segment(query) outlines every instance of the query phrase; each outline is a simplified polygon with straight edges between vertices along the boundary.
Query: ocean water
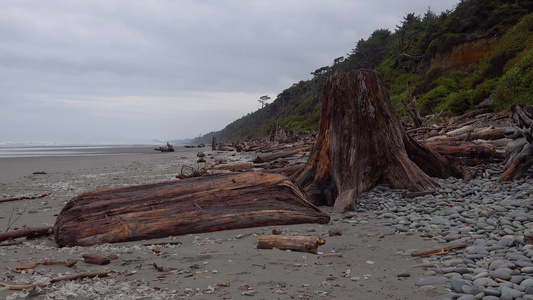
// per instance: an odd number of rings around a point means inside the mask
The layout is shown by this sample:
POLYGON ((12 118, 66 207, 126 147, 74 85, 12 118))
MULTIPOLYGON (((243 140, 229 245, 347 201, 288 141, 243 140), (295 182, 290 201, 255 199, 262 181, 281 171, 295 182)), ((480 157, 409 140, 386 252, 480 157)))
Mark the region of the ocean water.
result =
POLYGON ((7 143, 5 144, 0 144, 0 158, 30 157, 75 156, 90 156, 113 155, 121 155, 136 154, 153 153, 156 146, 152 145, 75 145, 53 144, 23 144, 7 143))

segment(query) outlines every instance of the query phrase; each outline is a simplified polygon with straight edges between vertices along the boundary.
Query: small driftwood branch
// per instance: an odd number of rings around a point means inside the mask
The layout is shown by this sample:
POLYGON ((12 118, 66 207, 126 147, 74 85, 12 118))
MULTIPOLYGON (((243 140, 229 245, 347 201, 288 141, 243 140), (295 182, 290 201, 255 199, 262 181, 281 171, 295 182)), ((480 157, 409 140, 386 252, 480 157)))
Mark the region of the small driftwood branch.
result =
POLYGON ((337 257, 341 258, 343 257, 342 253, 325 253, 320 255, 319 254, 318 258, 324 258, 333 257, 337 257))
POLYGON ((15 285, 3 283, 0 282, 0 286, 6 287, 10 290, 18 290, 33 289, 37 287, 43 287, 47 286, 47 284, 41 283, 35 283, 23 285, 15 285))
POLYGON ((4 199, 0 199, 0 203, 4 202, 8 202, 22 200, 36 199, 43 198, 50 195, 50 193, 46 193, 38 196, 28 196, 16 197, 4 199))
POLYGON ((46 259, 46 260, 35 262, 19 262, 19 264, 16 268, 16 270, 21 270, 32 269, 38 266, 39 265, 58 265, 56 264, 64 265, 68 267, 70 267, 74 266, 77 262, 77 260, 73 259, 69 259, 65 261, 58 261, 51 259, 46 259))
POLYGON ((53 283, 61 281, 74 280, 82 278, 91 278, 100 277, 100 278, 109 276, 107 271, 97 271, 93 272, 86 272, 74 274, 69 275, 57 278, 53 278, 50 283, 53 283))
POLYGON ((450 245, 442 247, 426 250, 411 253, 411 256, 415 257, 420 256, 426 256, 433 255, 441 253, 447 253, 452 250, 463 248, 467 247, 469 245, 466 243, 460 243, 458 244, 450 245))
POLYGON ((0 233, 0 242, 7 240, 21 238, 19 237, 24 237, 31 238, 36 237, 53 234, 53 227, 51 226, 49 227, 41 227, 35 228, 30 227, 17 230, 15 230, 3 233, 0 233))
POLYGON ((314 254, 317 254, 317 250, 318 246, 325 244, 325 240, 322 238, 314 236, 290 236, 268 235, 259 235, 257 241, 257 249, 271 249, 276 248, 282 250, 289 250, 301 252, 306 252, 314 254))
MULTIPOLYGON (((106 277, 108 276, 108 272, 104 271, 98 271, 96 272, 87 272, 75 274, 68 275, 63 277, 55 278, 51 278, 50 284, 61 281, 72 280, 83 278, 106 277)), ((36 283, 21 285, 15 285, 3 283, 0 282, 0 286, 4 286, 11 290, 16 290, 33 289, 37 287, 45 287, 49 284, 41 283, 36 283)))

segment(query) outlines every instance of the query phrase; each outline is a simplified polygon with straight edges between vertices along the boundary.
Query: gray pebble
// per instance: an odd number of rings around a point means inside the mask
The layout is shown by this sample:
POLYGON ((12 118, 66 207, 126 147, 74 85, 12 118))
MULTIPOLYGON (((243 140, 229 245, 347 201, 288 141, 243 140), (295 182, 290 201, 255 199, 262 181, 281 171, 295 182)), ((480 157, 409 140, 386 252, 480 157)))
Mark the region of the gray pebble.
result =
POLYGON ((419 280, 416 284, 418 286, 422 286, 440 284, 445 284, 447 281, 447 279, 443 277, 434 276, 430 276, 432 277, 423 278, 419 280))
POLYGON ((458 298, 456 299, 459 300, 476 300, 476 297, 473 295, 465 295, 461 296, 458 298))
POLYGON ((462 280, 452 279, 450 282, 453 291, 454 291, 458 293, 462 293, 463 291, 462 287, 465 285, 464 281, 462 280))
POLYGON ((409 277, 412 275, 408 272, 406 271, 402 271, 396 274, 398 275, 395 276, 400 277, 409 277))

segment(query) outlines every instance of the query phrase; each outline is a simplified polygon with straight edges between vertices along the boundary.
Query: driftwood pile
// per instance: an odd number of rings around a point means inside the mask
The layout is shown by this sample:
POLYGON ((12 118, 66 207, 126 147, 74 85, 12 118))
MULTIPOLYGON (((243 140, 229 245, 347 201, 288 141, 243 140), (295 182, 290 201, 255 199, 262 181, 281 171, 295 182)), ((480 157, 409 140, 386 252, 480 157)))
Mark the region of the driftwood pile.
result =
POLYGON ((500 181, 506 181, 515 180, 523 176, 533 164, 533 106, 526 106, 523 104, 513 105, 511 110, 512 114, 513 126, 506 131, 506 137, 512 140, 512 141, 508 143, 506 150, 507 161, 500 181))

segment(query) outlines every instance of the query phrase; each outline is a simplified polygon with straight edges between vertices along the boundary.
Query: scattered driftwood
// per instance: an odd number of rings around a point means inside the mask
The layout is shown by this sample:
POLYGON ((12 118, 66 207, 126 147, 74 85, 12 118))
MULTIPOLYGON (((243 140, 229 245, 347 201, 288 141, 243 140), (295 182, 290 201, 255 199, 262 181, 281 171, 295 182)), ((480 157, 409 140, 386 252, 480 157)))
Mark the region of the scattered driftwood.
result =
POLYGON ((52 278, 49 284, 43 283, 36 283, 21 285, 17 285, 2 283, 0 281, 0 286, 6 287, 10 290, 18 290, 33 289, 39 287, 45 287, 51 284, 61 281, 74 280, 84 278, 107 277, 109 272, 103 271, 98 271, 96 272, 88 272, 73 274, 57 278, 52 278))
POLYGON ((354 209, 357 197, 362 193, 371 189, 385 180, 394 188, 404 188, 413 191, 422 191, 440 186, 431 176, 446 178, 453 174, 453 169, 447 160, 435 152, 418 143, 405 132, 390 100, 385 87, 381 80, 379 73, 371 70, 360 70, 347 73, 337 72, 326 81, 321 101, 321 115, 318 139, 304 169, 295 175, 299 183, 305 188, 310 200, 313 204, 334 206, 334 212, 343 212, 354 209))
POLYGON ((75 259, 69 259, 65 261, 58 261, 51 259, 47 259, 45 260, 34 262, 23 262, 25 261, 20 262, 18 266, 17 265, 16 270, 22 270, 33 269, 39 265, 47 265, 45 266, 54 265, 64 265, 68 267, 72 267, 77 264, 77 260, 75 259))
POLYGON ((30 238, 32 238, 42 236, 49 235, 53 233, 53 227, 47 227, 31 228, 27 227, 29 228, 24 228, 16 230, 0 233, 0 242, 7 240, 15 239, 23 237, 30 238))
POLYGON ((314 236, 292 236, 270 235, 259 235, 257 238, 257 249, 271 249, 276 248, 282 250, 287 250, 317 254, 317 250, 318 246, 324 245, 326 241, 322 238, 314 236))
POLYGON ((305 223, 328 223, 330 218, 316 207, 306 201, 305 193, 286 176, 259 172, 225 173, 182 180, 105 189, 84 193, 70 201, 63 209, 57 218, 54 229, 55 239, 59 246, 88 246, 98 244, 150 239, 177 235, 262 226, 305 223))
POLYGON ((465 248, 469 245, 466 243, 460 243, 458 244, 450 245, 442 247, 426 250, 411 253, 411 256, 415 257, 420 256, 425 256, 441 254, 446 254, 450 251, 457 249, 464 248, 465 248))
POLYGON ((533 106, 527 106, 523 104, 516 104, 511 107, 513 126, 506 134, 507 137, 514 140, 508 144, 506 150, 506 156, 507 160, 504 168, 504 172, 499 180, 503 182, 515 180, 521 178, 529 169, 533 164, 533 106))
POLYGON ((50 195, 50 193, 44 193, 44 194, 37 196, 28 196, 16 197, 4 199, 0 199, 0 203, 4 202, 8 202, 22 200, 36 199, 43 198, 50 195))

